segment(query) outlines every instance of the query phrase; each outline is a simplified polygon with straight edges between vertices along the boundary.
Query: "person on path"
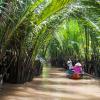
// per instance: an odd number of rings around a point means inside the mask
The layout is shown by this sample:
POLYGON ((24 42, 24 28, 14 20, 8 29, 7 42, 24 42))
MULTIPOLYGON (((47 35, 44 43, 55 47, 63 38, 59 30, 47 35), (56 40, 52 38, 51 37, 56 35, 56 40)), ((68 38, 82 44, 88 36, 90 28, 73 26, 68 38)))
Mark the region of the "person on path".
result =
POLYGON ((70 58, 67 62, 67 65, 69 70, 73 68, 72 62, 70 58))
POLYGON ((84 73, 83 72, 85 71, 83 71, 81 63, 78 61, 75 65, 72 70, 73 72, 72 78, 77 79, 82 78, 82 77, 84 73))
POLYGON ((73 73, 72 68, 73 70, 73 67, 71 59, 70 58, 67 62, 68 69, 66 71, 66 76, 70 78, 70 77, 73 73))

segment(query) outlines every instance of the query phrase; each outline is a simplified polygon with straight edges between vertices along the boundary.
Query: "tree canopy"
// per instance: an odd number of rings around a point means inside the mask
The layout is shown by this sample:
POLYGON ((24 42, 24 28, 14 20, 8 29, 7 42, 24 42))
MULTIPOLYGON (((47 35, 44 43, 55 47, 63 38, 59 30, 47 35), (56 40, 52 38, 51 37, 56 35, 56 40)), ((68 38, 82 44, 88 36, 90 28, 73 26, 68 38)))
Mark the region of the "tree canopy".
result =
MULTIPOLYGON (((18 77, 17 80, 21 81, 21 77, 23 77, 26 70, 30 70, 32 67, 35 61, 36 55, 40 55, 45 58, 58 58, 62 57, 65 61, 70 57, 74 59, 78 58, 82 60, 86 60, 86 62, 90 61, 93 57, 97 57, 93 60, 97 60, 96 66, 100 67, 99 61, 100 57, 100 5, 100 1, 98 0, 0 0, 0 47, 1 53, 5 54, 7 50, 11 51, 14 59, 15 59, 13 65, 19 70, 26 68, 22 74, 20 70, 20 72, 16 72, 18 77)), ((94 68, 98 69, 97 67, 94 68)), ((26 72, 29 73, 30 71, 26 72)))

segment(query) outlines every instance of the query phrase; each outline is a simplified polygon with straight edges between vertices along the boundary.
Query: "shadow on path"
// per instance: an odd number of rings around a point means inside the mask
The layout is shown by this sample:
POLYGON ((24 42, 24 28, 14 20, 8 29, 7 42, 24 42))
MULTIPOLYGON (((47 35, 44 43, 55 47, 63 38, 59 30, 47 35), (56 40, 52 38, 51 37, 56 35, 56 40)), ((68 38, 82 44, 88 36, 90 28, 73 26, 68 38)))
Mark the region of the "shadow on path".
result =
POLYGON ((65 76, 65 75, 64 71, 61 71, 61 69, 55 68, 53 68, 49 69, 49 75, 48 73, 47 77, 34 78, 32 82, 19 85, 9 84, 5 84, 0 92, 0 100, 100 100, 100 81, 98 80, 93 79, 89 78, 87 79, 75 80, 67 79, 65 76))

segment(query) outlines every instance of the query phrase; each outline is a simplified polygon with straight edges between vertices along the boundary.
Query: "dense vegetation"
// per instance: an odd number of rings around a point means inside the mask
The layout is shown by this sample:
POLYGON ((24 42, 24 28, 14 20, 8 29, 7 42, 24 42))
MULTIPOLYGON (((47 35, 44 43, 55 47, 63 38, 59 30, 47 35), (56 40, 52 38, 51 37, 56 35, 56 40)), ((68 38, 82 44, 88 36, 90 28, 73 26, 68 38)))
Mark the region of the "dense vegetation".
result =
POLYGON ((39 67, 35 67, 41 62, 36 62, 35 59, 37 55, 50 60, 53 65, 62 66, 67 59, 70 58, 73 60, 77 59, 81 59, 81 61, 84 61, 85 65, 85 69, 88 73, 89 72, 91 68, 95 74, 95 75, 100 77, 100 23, 100 1, 98 0, 0 0, 0 74, 2 74, 5 81, 10 82, 17 83, 21 83, 32 80, 33 76, 35 76, 37 71, 35 70, 39 67), (56 62, 56 64, 54 63, 52 62, 56 62))

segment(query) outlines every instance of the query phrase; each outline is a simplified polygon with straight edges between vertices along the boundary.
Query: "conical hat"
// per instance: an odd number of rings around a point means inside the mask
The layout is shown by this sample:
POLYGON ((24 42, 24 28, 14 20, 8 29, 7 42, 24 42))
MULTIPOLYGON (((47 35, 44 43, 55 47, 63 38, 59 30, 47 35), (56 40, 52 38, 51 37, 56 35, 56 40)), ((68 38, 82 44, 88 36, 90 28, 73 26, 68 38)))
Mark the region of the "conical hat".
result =
POLYGON ((72 61, 68 61, 67 63, 70 64, 68 63, 72 63, 72 61))
POLYGON ((79 63, 76 63, 75 66, 83 66, 79 63))

